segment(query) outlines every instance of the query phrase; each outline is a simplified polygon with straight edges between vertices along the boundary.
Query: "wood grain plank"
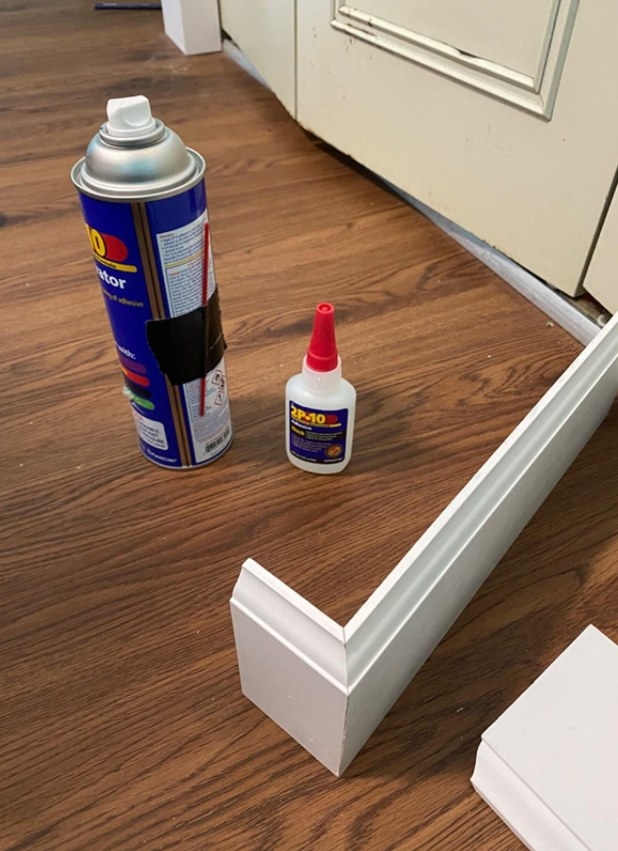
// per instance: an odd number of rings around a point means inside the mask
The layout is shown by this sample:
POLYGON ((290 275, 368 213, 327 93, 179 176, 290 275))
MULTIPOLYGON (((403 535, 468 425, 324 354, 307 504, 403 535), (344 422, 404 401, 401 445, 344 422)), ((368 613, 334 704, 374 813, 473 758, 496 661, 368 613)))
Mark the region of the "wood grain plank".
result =
POLYGON ((505 851, 519 847, 509 832, 475 796, 468 782, 480 733, 589 621, 618 639, 616 414, 615 410, 340 781, 333 778, 240 695, 227 601, 244 557, 252 555, 338 620, 345 622, 469 477, 570 362, 580 347, 416 212, 299 129, 272 96, 221 55, 183 58, 166 39, 157 13, 95 13, 87 0, 11 0, 0 7, 3 143, 0 152, 2 277, 0 500, 0 847, 8 849, 412 849, 505 851), (177 476, 148 464, 138 452, 76 200, 67 173, 103 117, 106 97, 141 92, 150 96, 156 112, 209 160, 208 187, 236 436, 232 450, 212 467, 177 476), (336 301, 345 374, 358 386, 359 410, 354 459, 342 477, 310 477, 287 464, 283 444, 283 385, 303 357, 315 302, 326 297, 336 301))

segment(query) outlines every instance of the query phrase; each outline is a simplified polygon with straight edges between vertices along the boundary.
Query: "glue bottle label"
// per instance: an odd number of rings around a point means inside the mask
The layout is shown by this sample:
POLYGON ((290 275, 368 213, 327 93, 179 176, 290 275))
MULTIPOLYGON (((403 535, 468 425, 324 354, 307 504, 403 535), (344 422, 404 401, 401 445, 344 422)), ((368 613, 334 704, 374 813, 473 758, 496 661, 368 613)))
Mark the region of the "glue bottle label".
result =
POLYGON ((307 462, 319 464, 335 464, 340 463, 345 459, 348 418, 347 408, 336 410, 323 410, 304 407, 290 400, 288 413, 289 419, 289 450, 293 456, 307 462))

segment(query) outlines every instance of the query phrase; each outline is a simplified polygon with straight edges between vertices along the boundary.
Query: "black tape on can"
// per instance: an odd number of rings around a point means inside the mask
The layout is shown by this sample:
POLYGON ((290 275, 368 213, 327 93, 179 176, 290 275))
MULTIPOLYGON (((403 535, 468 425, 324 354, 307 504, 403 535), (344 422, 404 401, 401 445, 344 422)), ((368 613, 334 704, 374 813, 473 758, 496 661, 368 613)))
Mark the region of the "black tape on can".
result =
POLYGON ((215 368, 222 358, 227 345, 223 336, 218 291, 214 292, 207 305, 176 317, 156 320, 151 320, 146 323, 146 331, 148 344, 156 359, 160 369, 168 378, 172 385, 181 385, 204 377, 215 368))

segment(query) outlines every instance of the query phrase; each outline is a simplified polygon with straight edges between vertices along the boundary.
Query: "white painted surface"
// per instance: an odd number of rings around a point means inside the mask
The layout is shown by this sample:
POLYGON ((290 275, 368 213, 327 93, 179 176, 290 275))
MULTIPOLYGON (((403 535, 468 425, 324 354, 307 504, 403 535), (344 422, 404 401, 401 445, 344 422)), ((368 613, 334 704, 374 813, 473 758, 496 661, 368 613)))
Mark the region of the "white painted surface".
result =
POLYGON ((545 851, 592 851, 580 843, 567 826, 551 812, 545 809, 542 816, 539 813, 539 801, 529 787, 512 773, 507 770, 503 762, 491 749, 488 745, 482 742, 477 752, 475 775, 473 782, 479 793, 527 848, 545 851), (503 809, 498 810, 498 801, 509 801, 508 817, 503 809), (491 793, 481 792, 479 779, 486 788, 491 788, 491 793))
POLYGON ((313 755, 334 773, 338 773, 344 736, 347 701, 347 673, 343 629, 251 559, 244 564, 233 593, 231 608, 242 690, 261 710, 274 719, 290 735, 310 750, 313 755))
POLYGON ((221 50, 221 37, 218 4, 217 0, 162 0, 162 8, 164 28, 166 34, 179 48, 185 55, 194 54, 216 52, 221 50))
MULTIPOLYGON (((527 57, 519 70, 510 66, 509 46, 503 36, 513 4, 495 4, 491 26, 482 38, 495 37, 492 59, 462 55, 456 37, 447 47, 429 34, 410 29, 412 13, 405 0, 389 1, 390 21, 377 22, 359 2, 334 12, 330 0, 316 0, 297 4, 298 120, 308 129, 560 289, 571 294, 577 291, 615 173, 618 144, 618 95, 614 83, 618 69, 618 53, 613 49, 618 33, 618 3, 561 1, 554 5, 555 14, 546 27, 541 20, 547 9, 546 3, 518 5, 532 43, 547 42, 546 58, 536 75, 528 75, 527 57)), ((448 23, 466 32, 469 5, 448 23)), ((436 4, 426 3, 425 12, 438 16, 436 4)), ((377 12, 379 3, 367 7, 377 12)))
POLYGON ((609 322, 430 527, 343 629, 255 562, 245 563, 231 600, 243 692, 338 776, 342 773, 391 706, 606 415, 618 391, 618 315, 609 322))
POLYGON ((615 814, 618 797, 618 646, 590 625, 495 723, 483 734, 472 782, 477 791, 532 851, 615 851, 618 847, 618 819, 615 814))
POLYGON ((296 66, 295 45, 296 0, 220 0, 221 22, 223 29, 239 47, 251 64, 291 114, 296 115, 296 91, 295 70, 296 66))
POLYGON ((584 284, 587 291, 593 296, 608 310, 612 313, 618 312, 618 194, 615 193, 606 217, 587 272, 584 284))

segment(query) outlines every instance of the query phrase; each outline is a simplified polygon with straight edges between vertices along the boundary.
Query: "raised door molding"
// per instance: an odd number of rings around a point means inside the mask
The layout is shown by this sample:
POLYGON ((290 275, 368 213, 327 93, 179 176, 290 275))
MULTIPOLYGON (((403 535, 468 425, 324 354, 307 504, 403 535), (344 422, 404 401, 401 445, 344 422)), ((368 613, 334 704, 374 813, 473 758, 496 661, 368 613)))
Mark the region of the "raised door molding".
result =
POLYGON ((613 317, 448 506, 343 628, 253 560, 244 563, 230 602, 243 693, 335 774, 340 776, 605 417, 618 391, 618 316, 613 317))
POLYGON ((348 37, 361 40, 512 104, 517 107, 547 119, 551 118, 566 53, 578 6, 580 0, 554 0, 545 31, 540 40, 541 45, 536 72, 532 74, 480 56, 471 55, 459 46, 438 40, 430 35, 404 27, 363 10, 360 2, 355 5, 337 0, 331 26, 348 37))

